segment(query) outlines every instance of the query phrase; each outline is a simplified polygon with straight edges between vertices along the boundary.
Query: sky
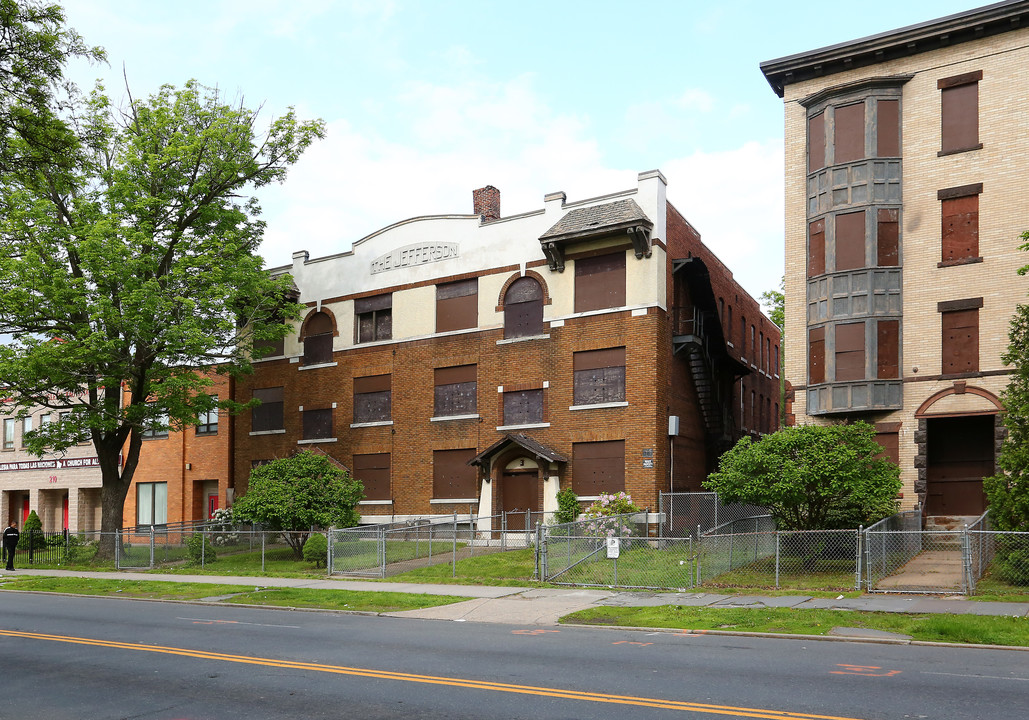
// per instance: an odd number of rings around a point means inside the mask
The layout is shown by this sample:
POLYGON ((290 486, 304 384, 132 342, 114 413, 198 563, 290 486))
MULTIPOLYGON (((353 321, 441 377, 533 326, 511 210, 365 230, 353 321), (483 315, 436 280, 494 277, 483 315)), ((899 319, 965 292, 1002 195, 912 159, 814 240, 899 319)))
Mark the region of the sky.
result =
POLYGON ((68 75, 86 90, 100 79, 113 99, 124 103, 126 79, 135 98, 194 79, 261 110, 266 121, 294 106, 301 119, 322 118, 328 135, 309 149, 281 184, 257 191, 267 228, 260 251, 268 267, 289 264, 294 251, 307 250, 313 258, 346 251, 354 241, 400 220, 421 215, 472 213, 472 190, 488 184, 500 189, 503 216, 542 208, 544 194, 565 190, 569 202, 636 187, 638 172, 659 168, 668 180, 668 197, 752 296, 778 287, 783 271, 783 106, 758 69, 759 63, 967 10, 985 3, 944 0, 868 0, 860 5, 822 1, 546 0, 64 0, 68 25, 107 51, 109 65, 73 64, 68 75))

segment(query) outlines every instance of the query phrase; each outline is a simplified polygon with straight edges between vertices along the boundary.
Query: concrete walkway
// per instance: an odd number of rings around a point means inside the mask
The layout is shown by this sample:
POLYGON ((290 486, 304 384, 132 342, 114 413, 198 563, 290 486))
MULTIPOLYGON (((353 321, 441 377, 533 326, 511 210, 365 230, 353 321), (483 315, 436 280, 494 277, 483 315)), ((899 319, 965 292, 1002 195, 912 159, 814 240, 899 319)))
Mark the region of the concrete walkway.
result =
MULTIPOLYGON (((912 595, 866 595, 856 598, 814 598, 802 595, 778 596, 737 595, 707 593, 636 592, 601 589, 508 587, 406 583, 333 579, 163 574, 132 572, 90 572, 32 569, 15 571, 14 576, 49 576, 240 585, 265 588, 276 587, 417 593, 466 597, 466 601, 444 606, 389 614, 394 616, 457 621, 488 622, 535 626, 556 625, 561 617, 579 610, 607 606, 624 607, 672 605, 721 608, 757 608, 780 607, 799 609, 829 609, 908 613, 937 613, 1029 617, 1029 602, 985 602, 956 597, 939 597, 912 595)), ((0 583, 12 574, 0 571, 0 583)))

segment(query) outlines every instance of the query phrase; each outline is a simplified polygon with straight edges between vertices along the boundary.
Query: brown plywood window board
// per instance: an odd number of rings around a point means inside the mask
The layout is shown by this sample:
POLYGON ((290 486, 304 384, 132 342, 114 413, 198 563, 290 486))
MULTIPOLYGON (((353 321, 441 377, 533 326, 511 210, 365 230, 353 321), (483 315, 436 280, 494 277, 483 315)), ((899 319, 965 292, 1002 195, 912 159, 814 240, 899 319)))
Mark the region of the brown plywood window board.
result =
POLYGON ((825 219, 819 219, 809 224, 808 261, 808 277, 825 274, 825 219))
POLYGON ((261 404, 252 409, 252 425, 251 430, 255 432, 275 430, 280 430, 284 428, 283 417, 283 387, 272 387, 270 388, 255 388, 252 393, 253 398, 259 400, 261 404))
POLYGON ((900 157, 900 140, 899 101, 879 99, 877 105, 877 120, 876 124, 877 136, 877 157, 900 157))
POLYGON ((840 381, 861 380, 865 378, 865 322, 839 324, 835 326, 835 380, 840 381))
POLYGON ((877 265, 883 267, 899 265, 899 210, 882 208, 877 210, 877 265))
POLYGON ((838 271, 861 268, 865 266, 865 211, 841 214, 835 217, 835 269, 838 271))
POLYGON ((809 328, 809 384, 819 384, 825 382, 825 327, 809 328))
POLYGON ((521 277, 509 286, 504 297, 504 339, 538 336, 543 334, 543 304, 544 294, 540 283, 532 277, 521 277))
POLYGON ((360 343, 385 340, 391 339, 392 321, 392 294, 385 294, 366 298, 361 298, 354 301, 356 342, 360 343))
POLYGON ((979 139, 979 81, 982 77, 981 71, 939 80, 938 85, 941 91, 941 155, 982 148, 979 139))
POLYGON ((808 119, 808 172, 811 173, 825 167, 825 117, 824 112, 816 115, 808 119))
POLYGON ((477 410, 477 365, 465 365, 445 368, 437 368, 434 372, 434 416, 439 417, 455 416, 475 414, 477 410))
POLYGON ((945 263, 977 258, 979 254, 979 194, 941 200, 941 260, 945 263))
POLYGON ((838 164, 863 159, 865 155, 865 107, 864 102, 835 108, 834 155, 833 164, 838 164))
POLYGON ((379 422, 391 420, 391 374, 375 376, 359 377, 354 380, 353 423, 379 422))
POLYGON ((573 365, 574 405, 585 405, 618 402, 623 402, 625 398, 625 347, 573 353, 573 365))
POLYGON ((302 412, 303 418, 303 439, 307 440, 316 439, 324 439, 333 437, 333 430, 332 426, 333 412, 331 408, 310 410, 306 409, 302 412))
POLYGON ((440 450, 433 451, 433 499, 466 499, 478 497, 478 486, 477 467, 467 464, 476 454, 476 448, 440 450))
POLYGON ((503 397, 503 422, 505 426, 543 423, 543 389, 528 390, 504 392, 503 397))
POLYGON ((625 490, 625 440, 610 441, 573 443, 573 472, 572 483, 573 489, 579 496, 596 496, 603 492, 612 493, 625 490))
POLYGON ((582 312, 624 306, 626 294, 626 255, 624 251, 575 260, 574 312, 582 312))
POLYGON ((365 500, 391 500, 391 453, 374 453, 372 454, 361 454, 353 456, 353 477, 362 482, 364 488, 365 500))
POLYGON ((979 372, 979 312, 977 308, 941 312, 942 342, 942 374, 957 374, 979 372))
POLYGON ((477 326, 478 282, 475 278, 435 286, 436 288, 436 332, 445 332, 463 329, 473 328, 477 326))
POLYGON ((877 324, 877 379, 894 379, 899 378, 899 320, 879 320, 877 324))

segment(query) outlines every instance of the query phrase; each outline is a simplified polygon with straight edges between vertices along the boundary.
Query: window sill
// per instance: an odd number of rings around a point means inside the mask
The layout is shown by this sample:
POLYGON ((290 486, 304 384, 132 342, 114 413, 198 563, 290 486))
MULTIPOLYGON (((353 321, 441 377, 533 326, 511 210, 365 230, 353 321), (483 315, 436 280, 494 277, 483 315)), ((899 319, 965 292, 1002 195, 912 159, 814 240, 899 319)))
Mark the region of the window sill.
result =
POLYGON ((252 431, 248 434, 251 436, 272 435, 275 434, 285 434, 285 428, 281 429, 259 431, 252 431))
POLYGON ((955 149, 944 151, 938 151, 937 156, 941 157, 979 150, 983 148, 983 143, 976 144, 978 145, 965 148, 955 149))
POLYGON ((495 345, 502 345, 523 342, 536 340, 549 339, 551 335, 547 334, 542 334, 540 335, 536 335, 514 338, 497 340, 495 345))
POLYGON ((310 370, 337 366, 339 362, 333 361, 334 362, 312 364, 310 365, 302 365, 297 369, 300 371, 310 370))
POLYGON ((550 427, 550 422, 545 423, 539 423, 525 424, 501 426, 496 427, 496 431, 503 431, 523 429, 529 429, 546 428, 550 427))
POLYGON ((283 354, 281 355, 267 356, 263 356, 259 358, 252 358, 250 363, 260 363, 273 361, 286 359, 287 355, 283 354))
POLYGON ((574 405, 567 408, 571 411, 598 409, 615 408, 628 407, 628 401, 618 401, 620 402, 597 403, 593 404, 574 405))
POLYGON ((454 504, 461 503, 459 504, 478 503, 478 498, 456 498, 450 499, 446 498, 438 499, 434 498, 429 500, 430 504, 454 504))
POLYGON ((438 416, 430 417, 430 422, 438 422, 462 420, 477 419, 481 418, 479 414, 463 414, 465 415, 442 416, 438 416))
POLYGON ((217 430, 211 431, 198 431, 194 432, 196 437, 204 437, 217 436, 218 432, 217 430))
POLYGON ((394 425, 392 420, 388 420, 386 421, 364 422, 357 423, 353 423, 349 426, 352 428, 373 427, 388 426, 394 425))
POLYGON ((970 257, 968 258, 964 258, 942 261, 937 264, 938 268, 952 267, 970 264, 983 263, 983 257, 970 257))
POLYGON ((313 439, 306 439, 298 440, 297 443, 298 445, 302 445, 324 443, 334 443, 338 442, 337 438, 317 438, 313 439))
POLYGON ((363 500, 358 503, 359 506, 364 505, 368 506, 375 505, 392 505, 394 501, 390 500, 363 500))

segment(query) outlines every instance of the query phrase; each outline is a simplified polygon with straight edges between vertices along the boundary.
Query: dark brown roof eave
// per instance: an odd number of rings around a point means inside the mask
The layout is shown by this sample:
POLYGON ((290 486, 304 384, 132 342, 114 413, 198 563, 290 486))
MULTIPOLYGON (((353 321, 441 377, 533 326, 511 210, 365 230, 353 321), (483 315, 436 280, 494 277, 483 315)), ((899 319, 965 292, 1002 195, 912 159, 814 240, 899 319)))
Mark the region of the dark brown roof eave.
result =
POLYGON ((786 85, 855 68, 863 67, 887 61, 1010 31, 1029 24, 1029 0, 1009 0, 937 19, 810 51, 763 62, 759 66, 771 88, 779 97, 783 97, 786 85))

